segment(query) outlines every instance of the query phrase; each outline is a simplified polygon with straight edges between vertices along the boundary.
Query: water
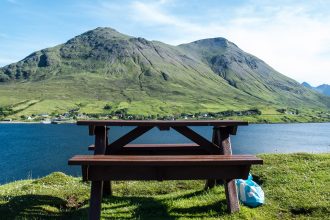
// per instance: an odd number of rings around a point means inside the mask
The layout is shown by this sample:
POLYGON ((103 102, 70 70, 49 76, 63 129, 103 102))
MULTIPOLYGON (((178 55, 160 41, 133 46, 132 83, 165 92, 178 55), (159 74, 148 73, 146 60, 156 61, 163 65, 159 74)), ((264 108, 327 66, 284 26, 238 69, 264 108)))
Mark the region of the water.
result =
MULTIPOLYGON (((20 179, 33 178, 44 176, 55 171, 60 171, 77 176, 81 174, 80 168, 67 165, 68 159, 74 155, 79 154, 90 154, 87 149, 88 145, 92 144, 94 140, 92 136, 88 136, 88 128, 85 126, 77 126, 72 124, 58 125, 32 124, 0 124, 0 184, 20 179)), ((303 152, 317 153, 320 152, 330 152, 330 123, 311 123, 307 124, 267 124, 243 126, 239 127, 237 135, 232 137, 232 145, 234 154, 280 153, 303 152)), ((174 131, 159 131, 156 127, 137 140, 133 143, 185 143, 191 142, 174 131)), ((114 127, 110 129, 110 142, 119 137, 134 127, 114 127)), ((212 127, 194 127, 192 128, 206 138, 211 139, 212 127)))

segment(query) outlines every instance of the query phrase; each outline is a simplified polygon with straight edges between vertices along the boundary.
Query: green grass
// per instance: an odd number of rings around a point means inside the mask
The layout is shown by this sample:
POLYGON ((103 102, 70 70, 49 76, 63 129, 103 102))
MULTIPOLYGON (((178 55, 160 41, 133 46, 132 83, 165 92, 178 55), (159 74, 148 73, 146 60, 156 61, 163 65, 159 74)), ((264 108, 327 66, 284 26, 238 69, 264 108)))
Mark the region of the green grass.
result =
POLYGON ((277 112, 276 109, 287 107, 285 106, 280 107, 273 105, 266 106, 256 103, 250 105, 233 103, 229 99, 217 100, 208 99, 207 97, 193 98, 189 96, 184 97, 180 96, 172 96, 162 99, 156 97, 146 96, 141 91, 135 90, 111 90, 107 91, 93 92, 94 85, 86 90, 78 86, 76 90, 71 90, 64 87, 53 85, 44 85, 48 90, 48 94, 38 92, 40 88, 36 90, 31 89, 35 86, 32 82, 12 87, 9 85, 3 85, 0 88, 0 94, 5 94, 0 96, 0 107, 9 107, 13 110, 13 114, 5 117, 17 120, 21 120, 21 116, 30 116, 34 114, 48 113, 49 114, 62 114, 72 109, 79 108, 79 113, 94 114, 109 114, 110 110, 105 110, 104 106, 108 104, 112 106, 112 111, 123 109, 127 109, 128 114, 139 115, 157 115, 164 116, 177 115, 183 113, 193 114, 200 112, 206 113, 209 112, 218 112, 230 110, 241 111, 256 108, 260 109, 263 114, 254 116, 242 116, 223 118, 224 119, 235 119, 248 121, 252 123, 269 123, 292 122, 321 122, 330 121, 330 110, 302 108, 298 107, 299 115, 293 115, 277 112), (97 94, 102 94, 101 98, 97 100, 97 94), (81 95, 81 91, 86 91, 85 96, 81 95), (52 90, 56 87, 59 89, 52 90), (131 101, 128 97, 132 97, 131 101))
MULTIPOLYGON (((145 182, 132 181, 128 182, 115 182, 113 186, 114 196, 104 199, 102 205, 102 218, 107 219, 328 219, 330 215, 330 154, 299 154, 277 155, 260 155, 264 160, 264 166, 253 166, 252 171, 256 181, 260 183, 265 192, 266 204, 257 208, 249 208, 241 205, 241 211, 232 215, 226 214, 226 205, 223 186, 219 186, 207 191, 203 190, 204 181, 167 181, 159 182, 155 181, 145 182)), ((0 186, 0 213, 1 219, 87 219, 89 191, 89 183, 81 183, 81 178, 73 178, 60 173, 54 173, 44 178, 19 181, 0 186)))

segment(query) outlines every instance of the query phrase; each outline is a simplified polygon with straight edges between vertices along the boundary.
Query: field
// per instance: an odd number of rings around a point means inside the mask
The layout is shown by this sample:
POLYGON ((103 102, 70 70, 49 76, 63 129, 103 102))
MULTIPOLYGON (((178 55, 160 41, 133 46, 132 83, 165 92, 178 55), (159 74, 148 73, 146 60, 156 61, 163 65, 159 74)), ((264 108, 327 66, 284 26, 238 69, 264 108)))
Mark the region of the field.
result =
MULTIPOLYGON (((114 196, 104 199, 102 205, 102 219, 109 219, 328 219, 330 215, 330 154, 301 154, 258 155, 264 159, 264 166, 253 166, 252 173, 256 181, 261 185, 265 192, 266 204, 257 208, 249 208, 241 205, 241 211, 232 215, 226 214, 226 205, 223 186, 219 186, 207 191, 203 191, 204 181, 190 181, 138 182, 134 181, 128 182, 115 182, 113 188, 114 196)), ((89 183, 81 183, 81 178, 74 178, 61 173, 55 173, 39 179, 32 179, 19 181, 0 186, 0 213, 1 219, 87 219, 89 191, 89 183)))
MULTIPOLYGON (((77 110, 76 114, 103 115, 107 115, 119 111, 125 110, 127 114, 159 117, 181 115, 181 114, 214 113, 225 111, 245 111, 251 109, 258 109, 262 113, 259 115, 252 115, 230 116, 219 117, 216 119, 232 119, 245 120, 254 123, 306 122, 319 122, 330 121, 330 111, 319 108, 312 109, 308 107, 300 106, 294 108, 285 106, 271 105, 266 106, 257 102, 251 102, 251 104, 245 104, 240 102, 230 95, 227 97, 216 97, 212 95, 199 97, 197 93, 190 96, 172 95, 164 98, 154 97, 145 94, 138 89, 134 89, 118 90, 111 88, 111 82, 97 80, 93 81, 89 77, 88 86, 81 82, 74 86, 67 81, 47 82, 43 84, 28 83, 14 84, 3 84, 0 88, 0 118, 9 118, 19 121, 33 115, 44 114, 53 115, 63 114, 73 109, 77 110), (11 110, 10 114, 1 114, 1 108, 6 108, 11 110), (278 109, 286 109, 286 112, 279 112, 278 109), (107 105, 110 106, 111 110, 103 108, 107 105), (99 88, 98 92, 92 88, 99 88), (102 97, 97 95, 102 93, 102 97), (298 110, 298 114, 294 113, 298 110)), ((76 75, 75 82, 84 81, 76 75)))

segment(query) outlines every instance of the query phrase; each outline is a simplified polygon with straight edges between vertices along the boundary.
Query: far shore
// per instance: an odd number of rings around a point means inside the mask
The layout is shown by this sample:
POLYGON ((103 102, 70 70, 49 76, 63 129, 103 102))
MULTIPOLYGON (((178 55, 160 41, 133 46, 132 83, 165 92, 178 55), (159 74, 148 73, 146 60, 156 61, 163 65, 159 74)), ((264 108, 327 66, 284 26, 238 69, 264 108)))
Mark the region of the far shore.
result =
MULTIPOLYGON (((0 124, 43 124, 42 121, 33 121, 29 122, 25 121, 0 121, 0 124)), ((52 123, 55 124, 74 124, 77 122, 75 121, 71 121, 69 122, 64 122, 52 123)), ((51 123, 44 123, 47 124, 53 124, 51 123)))
MULTIPOLYGON (((54 125, 59 124, 76 124, 77 121, 72 121, 64 122, 66 121, 54 123, 42 123, 42 121, 0 121, 0 124, 50 124, 54 125)), ((249 124, 305 124, 322 123, 330 123, 330 121, 317 121, 299 122, 296 121, 292 122, 266 122, 268 123, 260 122, 261 123, 255 122, 249 122, 249 124)), ((227 119, 213 119, 216 120, 229 120, 227 119)), ((107 119, 110 120, 121 120, 119 119, 107 119)), ((89 119, 92 120, 99 120, 97 119, 89 119)), ((185 119, 180 119, 183 120, 185 119)), ((204 120, 206 119, 201 119, 204 120)), ((244 121, 243 119, 242 121, 244 121)))

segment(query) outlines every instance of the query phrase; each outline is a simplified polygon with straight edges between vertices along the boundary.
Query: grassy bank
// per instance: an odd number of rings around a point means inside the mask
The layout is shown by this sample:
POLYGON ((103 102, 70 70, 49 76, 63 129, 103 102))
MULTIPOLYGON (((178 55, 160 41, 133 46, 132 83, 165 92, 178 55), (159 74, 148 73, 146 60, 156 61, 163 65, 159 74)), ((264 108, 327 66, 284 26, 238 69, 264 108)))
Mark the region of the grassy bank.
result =
MULTIPOLYGON (((265 192, 266 202, 264 206, 253 209, 243 206, 240 213, 229 215, 225 212, 226 206, 223 186, 218 186, 210 191, 203 191, 203 181, 128 182, 115 182, 114 187, 114 196, 103 200, 102 217, 107 219, 222 219, 327 219, 330 215, 330 154, 290 154, 288 155, 260 155, 264 160, 264 166, 254 166, 252 172, 256 181, 260 183, 265 192)), ((55 173, 40 179, 19 181, 0 186, 0 219, 86 219, 88 210, 89 185, 81 182, 81 178, 73 178, 60 173, 55 173)))
POLYGON ((188 103, 183 101, 177 100, 170 102, 162 102, 158 100, 150 99, 142 101, 133 101, 129 102, 123 101, 118 102, 87 100, 76 100, 72 99, 68 100, 30 99, 20 99, 18 100, 9 98, 5 95, 0 100, 0 120, 11 119, 14 121, 21 121, 30 122, 35 121, 39 122, 47 118, 61 118, 66 120, 87 119, 157 119, 161 120, 180 119, 231 119, 248 121, 252 123, 279 123, 312 122, 330 122, 330 113, 329 109, 298 107, 294 108, 286 106, 281 106, 271 105, 267 106, 256 103, 253 105, 245 105, 241 104, 237 105, 206 102, 202 102, 198 99, 188 103))

